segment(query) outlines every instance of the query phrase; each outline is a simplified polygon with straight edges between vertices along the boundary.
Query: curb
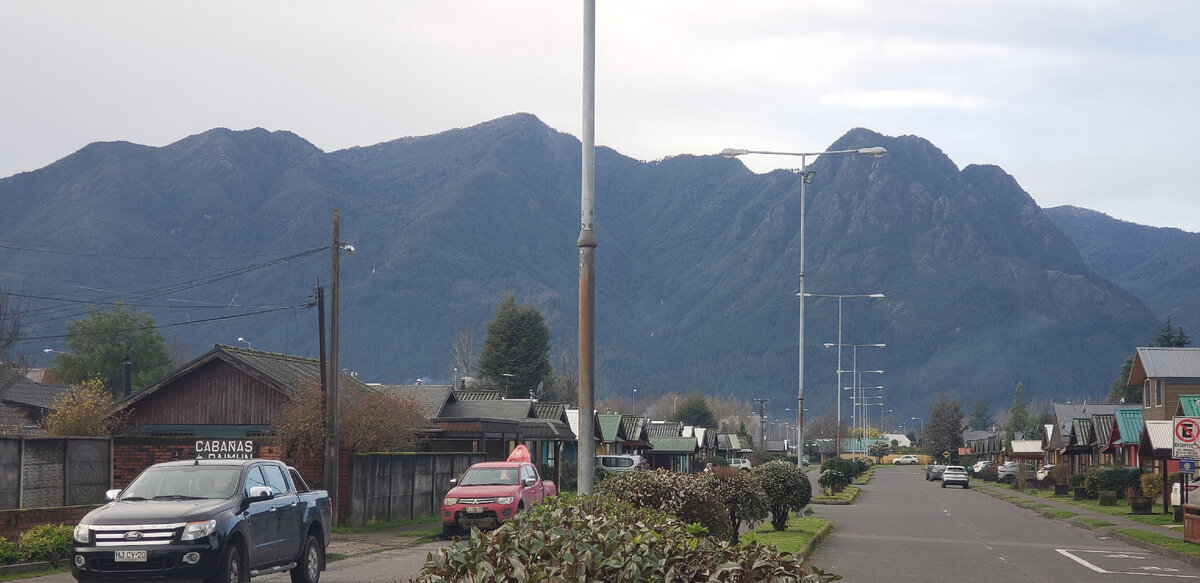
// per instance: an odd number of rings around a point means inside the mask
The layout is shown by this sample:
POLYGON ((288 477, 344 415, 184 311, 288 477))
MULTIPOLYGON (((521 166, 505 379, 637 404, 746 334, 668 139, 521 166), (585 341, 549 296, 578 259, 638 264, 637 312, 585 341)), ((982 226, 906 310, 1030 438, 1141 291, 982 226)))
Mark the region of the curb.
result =
POLYGON ((807 564, 812 552, 820 546, 833 529, 832 524, 827 522, 821 528, 807 543, 797 550, 802 559, 801 565, 807 564))

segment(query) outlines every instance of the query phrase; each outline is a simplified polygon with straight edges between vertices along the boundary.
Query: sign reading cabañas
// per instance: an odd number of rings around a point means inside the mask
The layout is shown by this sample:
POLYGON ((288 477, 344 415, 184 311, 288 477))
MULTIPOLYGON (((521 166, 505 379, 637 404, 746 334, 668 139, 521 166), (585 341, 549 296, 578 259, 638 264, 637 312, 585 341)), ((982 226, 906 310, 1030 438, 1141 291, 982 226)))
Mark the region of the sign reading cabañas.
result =
POLYGON ((196 440, 196 456, 205 459, 248 459, 253 458, 255 449, 253 440, 245 439, 214 439, 210 440, 196 440))

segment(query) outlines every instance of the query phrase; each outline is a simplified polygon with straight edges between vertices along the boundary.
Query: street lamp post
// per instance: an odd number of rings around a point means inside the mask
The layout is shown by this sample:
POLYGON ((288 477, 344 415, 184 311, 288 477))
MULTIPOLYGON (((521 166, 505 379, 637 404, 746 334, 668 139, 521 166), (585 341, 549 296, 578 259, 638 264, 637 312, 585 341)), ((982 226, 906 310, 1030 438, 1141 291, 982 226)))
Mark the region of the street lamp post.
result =
POLYGON ((915 420, 919 420, 921 423, 920 428, 921 426, 921 432, 920 436, 918 440, 919 443, 923 441, 924 433, 923 429, 924 419, 919 417, 913 417, 910 419, 915 420))
MULTIPOLYGON (((878 158, 885 156, 888 151, 883 147, 868 147, 856 149, 818 152, 792 152, 768 151, 728 148, 721 151, 722 156, 729 158, 750 154, 778 155, 800 157, 801 167, 798 173, 801 177, 800 184, 800 217, 799 240, 798 301, 798 424, 801 437, 803 435, 804 385, 803 373, 804 347, 804 234, 806 195, 806 186, 816 175, 807 169, 806 161, 808 156, 851 154, 863 154, 878 158)), ((797 465, 802 468, 802 461, 798 456, 797 465)))
MULTIPOLYGON (((840 353, 841 347, 845 346, 852 347, 852 380, 855 387, 858 385, 857 356, 857 347, 873 347, 884 348, 888 345, 882 343, 870 344, 842 344, 839 339, 839 343, 824 343, 825 348, 837 346, 839 351, 838 373, 838 386, 841 387, 841 374, 846 371, 842 370, 840 358, 840 353)), ((840 458, 840 427, 841 419, 840 392, 839 394, 837 412, 836 428, 837 434, 835 441, 837 441, 837 454, 840 458)), ((882 370, 875 371, 861 371, 882 374, 882 370)), ((852 393, 852 405, 854 404, 853 396, 857 396, 856 393, 852 393)), ((839 337, 840 335, 840 323, 839 325, 839 337)), ((852 419, 854 414, 852 409, 852 419)))
MULTIPOLYGON (((838 302, 837 374, 837 388, 842 386, 841 376, 842 368, 841 354, 842 342, 842 324, 843 320, 842 301, 845 298, 861 298, 884 299, 885 295, 881 293, 861 294, 822 294, 806 293, 803 297, 830 297, 837 298, 838 302)), ((841 453, 840 431, 841 413, 840 402, 840 393, 837 393, 838 397, 837 402, 837 417, 835 425, 835 452, 839 458, 841 453)), ((829 343, 824 346, 828 347, 829 343)))

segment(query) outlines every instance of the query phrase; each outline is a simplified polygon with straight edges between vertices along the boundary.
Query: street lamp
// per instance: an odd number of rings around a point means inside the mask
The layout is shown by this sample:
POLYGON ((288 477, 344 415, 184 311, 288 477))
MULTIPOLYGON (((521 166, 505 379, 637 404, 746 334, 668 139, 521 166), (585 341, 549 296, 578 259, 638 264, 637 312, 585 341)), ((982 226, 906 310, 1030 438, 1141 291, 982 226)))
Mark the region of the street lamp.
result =
MULTIPOLYGON (((885 156, 888 151, 883 147, 868 147, 856 149, 818 152, 792 152, 768 151, 728 148, 721 151, 722 156, 729 158, 750 154, 778 155, 799 157, 802 164, 798 173, 801 177, 800 184, 800 217, 799 240, 798 303, 798 425, 801 437, 803 435, 804 383, 803 377, 804 345, 804 234, 806 195, 805 186, 812 181, 815 174, 807 169, 807 156, 851 154, 863 154, 878 158, 885 156)), ((801 460, 798 456, 797 465, 802 468, 801 460)))
POLYGON ((248 350, 251 348, 251 342, 242 337, 237 338, 237 342, 241 343, 245 343, 248 350))
MULTIPOLYGON (((843 298, 859 298, 884 299, 885 295, 881 293, 861 294, 821 294, 805 293, 803 297, 830 297, 837 298, 838 302, 837 374, 837 388, 842 385, 841 377, 842 365, 841 357, 842 339, 842 302, 843 298)), ((841 419, 840 402, 840 396, 837 400, 838 405, 835 440, 836 455, 840 457, 841 450, 840 445, 840 423, 841 419)), ((828 343, 824 346, 829 347, 828 343)))
POLYGON ((924 435, 923 428, 924 419, 919 417, 913 417, 910 419, 915 420, 919 420, 921 423, 920 428, 921 426, 921 433, 918 442, 924 441, 923 440, 924 435))
POLYGON ((515 374, 509 373, 500 373, 505 379, 505 391, 504 397, 507 398, 509 397, 509 390, 511 378, 515 377, 515 374))
MULTIPOLYGON (((842 344, 839 339, 839 343, 824 343, 825 348, 837 346, 839 351, 838 370, 837 369, 838 381, 838 386, 841 387, 841 374, 846 371, 842 371, 840 356, 841 347, 846 346, 852 347, 852 371, 857 373, 857 347, 872 347, 885 348, 886 344, 881 343, 873 344, 842 344)), ((840 398, 839 396, 837 410, 836 430, 837 454, 839 458, 841 453, 840 444, 840 427, 842 416, 841 411, 840 398)), ((856 387, 858 383, 858 374, 855 374, 853 378, 856 387)), ((872 372, 882 374, 882 370, 877 371, 862 371, 865 372, 872 372)), ((839 322, 839 337, 841 331, 839 322)))

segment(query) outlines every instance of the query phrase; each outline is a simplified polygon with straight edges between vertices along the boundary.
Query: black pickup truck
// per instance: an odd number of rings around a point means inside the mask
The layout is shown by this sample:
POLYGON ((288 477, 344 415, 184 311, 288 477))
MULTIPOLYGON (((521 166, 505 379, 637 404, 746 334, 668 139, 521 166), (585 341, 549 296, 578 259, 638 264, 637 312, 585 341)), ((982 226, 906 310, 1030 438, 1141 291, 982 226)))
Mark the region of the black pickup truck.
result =
POLYGON ((71 566, 73 575, 79 582, 164 580, 232 583, 248 581, 250 577, 288 570, 294 583, 317 583, 325 566, 325 550, 330 539, 331 501, 326 491, 309 489, 296 471, 280 462, 260 459, 230 460, 195 460, 156 464, 143 471, 125 489, 108 491, 109 503, 85 515, 74 531, 75 543, 71 566))

